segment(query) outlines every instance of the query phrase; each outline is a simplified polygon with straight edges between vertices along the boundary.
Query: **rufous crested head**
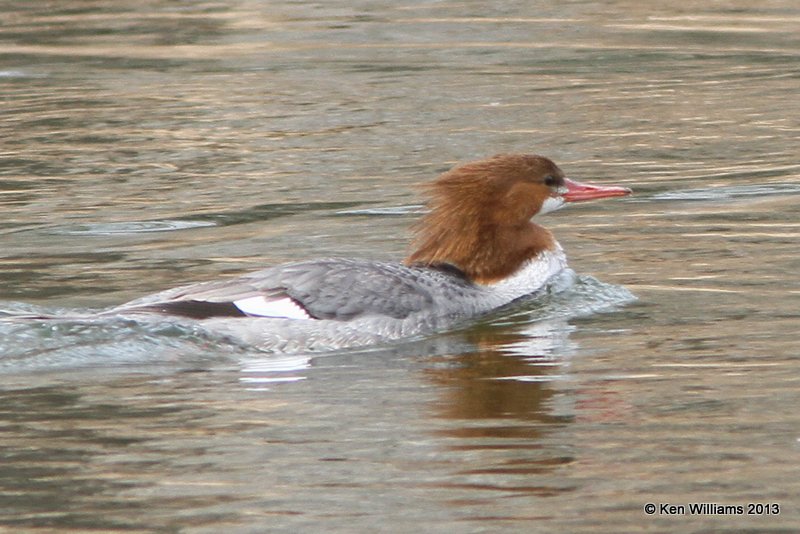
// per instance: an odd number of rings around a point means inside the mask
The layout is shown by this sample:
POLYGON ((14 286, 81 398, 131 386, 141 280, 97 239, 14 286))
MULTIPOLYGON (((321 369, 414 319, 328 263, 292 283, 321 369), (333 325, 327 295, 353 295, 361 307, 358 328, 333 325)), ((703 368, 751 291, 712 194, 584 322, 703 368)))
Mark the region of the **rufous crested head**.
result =
POLYGON ((512 274, 524 263, 544 251, 556 248, 557 244, 550 231, 530 221, 534 215, 558 209, 564 202, 629 194, 626 188, 591 186, 567 180, 561 169, 549 159, 535 155, 501 154, 484 160, 463 164, 444 173, 427 187, 430 211, 415 228, 414 250, 405 263, 435 266, 448 265, 458 268, 475 283, 488 284, 498 281, 512 274))

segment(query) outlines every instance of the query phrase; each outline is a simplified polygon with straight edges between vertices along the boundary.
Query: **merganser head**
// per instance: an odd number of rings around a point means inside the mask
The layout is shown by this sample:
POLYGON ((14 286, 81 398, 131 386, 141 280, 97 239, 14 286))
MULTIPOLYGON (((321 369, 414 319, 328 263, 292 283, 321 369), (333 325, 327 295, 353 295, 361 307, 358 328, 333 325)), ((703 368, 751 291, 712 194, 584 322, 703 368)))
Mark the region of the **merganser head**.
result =
POLYGON ((545 157, 533 155, 502 154, 483 160, 464 164, 447 171, 427 187, 431 210, 416 228, 416 250, 406 259, 407 263, 432 265, 445 264, 457 267, 477 283, 492 283, 516 271, 522 263, 537 256, 542 251, 556 248, 557 244, 550 231, 530 221, 535 215, 554 211, 567 202, 626 195, 631 192, 628 188, 595 186, 569 180, 557 165, 545 157))

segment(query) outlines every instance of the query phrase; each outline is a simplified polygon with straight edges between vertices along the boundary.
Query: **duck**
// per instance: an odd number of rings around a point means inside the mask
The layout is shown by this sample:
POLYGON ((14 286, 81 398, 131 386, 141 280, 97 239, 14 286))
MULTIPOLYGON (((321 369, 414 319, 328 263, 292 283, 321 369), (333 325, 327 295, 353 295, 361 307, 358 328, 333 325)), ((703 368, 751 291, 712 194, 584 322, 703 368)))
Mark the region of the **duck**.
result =
POLYGON ((268 351, 288 352, 329 350, 378 344, 445 330, 536 294, 558 275, 568 270, 566 254, 551 232, 531 219, 555 211, 568 203, 629 195, 630 188, 589 184, 571 180, 551 159, 534 154, 500 154, 455 166, 424 187, 430 209, 413 228, 412 250, 403 261, 381 261, 336 257, 293 262, 267 268, 231 278, 187 285, 152 294, 100 312, 97 317, 113 316, 140 321, 174 321, 192 324, 268 351))

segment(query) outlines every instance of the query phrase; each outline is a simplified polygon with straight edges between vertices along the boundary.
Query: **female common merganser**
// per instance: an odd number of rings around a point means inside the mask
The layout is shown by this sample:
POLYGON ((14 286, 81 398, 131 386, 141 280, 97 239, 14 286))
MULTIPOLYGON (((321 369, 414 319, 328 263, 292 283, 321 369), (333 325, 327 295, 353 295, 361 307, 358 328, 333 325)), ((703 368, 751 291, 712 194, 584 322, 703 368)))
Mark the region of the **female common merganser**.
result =
POLYGON ((331 349, 371 344, 445 329, 462 320, 479 316, 535 292, 567 267, 565 253, 549 231, 531 221, 532 216, 553 211, 568 202, 627 195, 632 191, 626 188, 589 185, 571 181, 549 158, 533 155, 504 154, 454 167, 428 186, 431 210, 416 228, 415 250, 401 263, 343 259, 312 260, 276 266, 230 279, 180 287, 135 300, 99 314, 143 319, 171 317, 199 322, 202 326, 269 350, 286 351, 331 349))

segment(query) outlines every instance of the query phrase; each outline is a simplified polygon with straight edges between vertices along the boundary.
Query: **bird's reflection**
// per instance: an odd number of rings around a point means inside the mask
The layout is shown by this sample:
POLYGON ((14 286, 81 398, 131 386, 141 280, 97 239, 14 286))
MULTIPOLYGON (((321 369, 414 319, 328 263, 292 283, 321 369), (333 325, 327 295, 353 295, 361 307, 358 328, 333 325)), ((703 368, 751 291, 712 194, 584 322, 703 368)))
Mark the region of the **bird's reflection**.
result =
MULTIPOLYGON (((567 373, 574 344, 568 339, 572 328, 565 320, 555 319, 500 327, 496 324, 472 329, 465 335, 473 349, 440 356, 424 372, 426 378, 440 386, 440 397, 434 402, 430 412, 442 422, 435 434, 445 443, 450 454, 457 458, 452 478, 442 484, 442 488, 464 490, 476 495, 501 491, 522 495, 548 496, 571 490, 558 480, 546 476, 574 459, 562 444, 548 443, 547 438, 554 430, 568 425, 572 419, 572 409, 559 405, 571 402, 571 395, 560 390, 557 385, 567 382, 567 373)), ((463 501, 453 500, 452 506, 461 506, 463 501)), ((464 502, 476 504, 473 496, 464 502)))
POLYGON ((467 336, 475 350, 439 357, 438 361, 450 364, 429 367, 425 372, 427 378, 441 385, 442 397, 435 403, 438 417, 468 423, 443 431, 453 436, 492 437, 536 437, 548 425, 566 423, 570 418, 555 414, 550 402, 556 393, 551 384, 565 378, 572 347, 568 337, 572 327, 564 320, 553 320, 533 323, 521 329, 486 327, 472 329, 467 336))

